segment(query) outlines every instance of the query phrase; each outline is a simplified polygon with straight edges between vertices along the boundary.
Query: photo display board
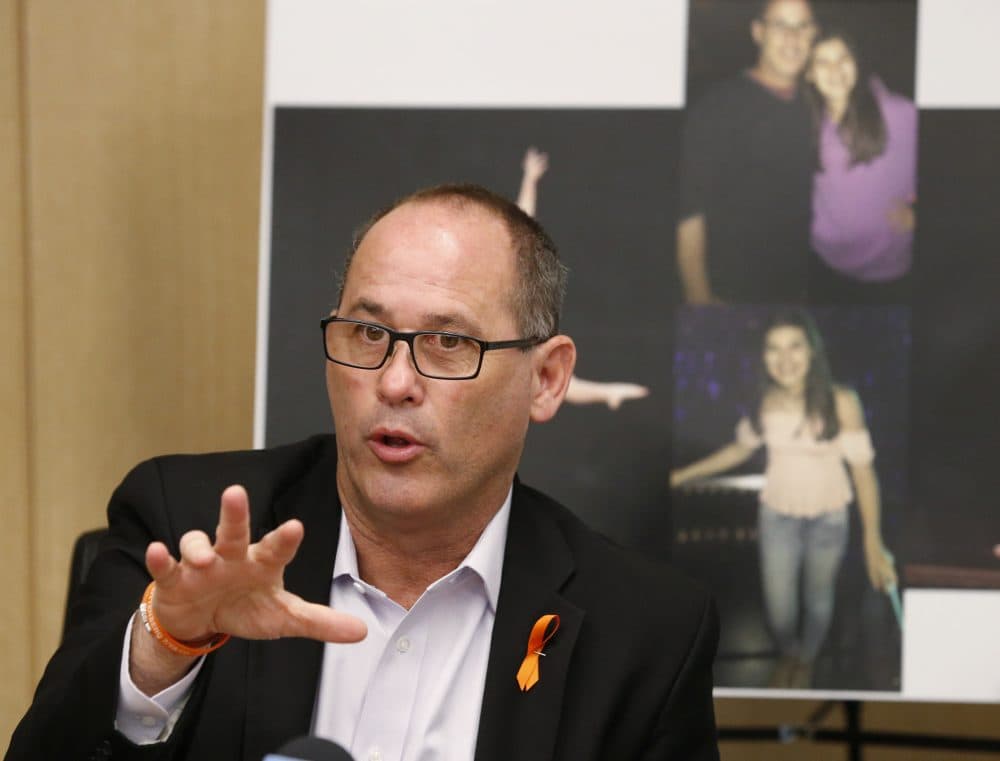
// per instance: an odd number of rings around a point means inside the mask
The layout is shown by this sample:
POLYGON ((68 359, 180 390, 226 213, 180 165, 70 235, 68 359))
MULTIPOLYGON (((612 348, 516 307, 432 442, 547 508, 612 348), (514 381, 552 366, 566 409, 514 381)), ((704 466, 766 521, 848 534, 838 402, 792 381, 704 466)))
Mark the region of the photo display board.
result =
POLYGON ((1000 377, 1000 213, 1000 51, 987 36, 1000 25, 1000 6, 988 0, 875 0, 864 2, 706 0, 575 4, 446 0, 333 4, 312 0, 270 0, 268 12, 255 445, 277 445, 331 429, 318 322, 334 308, 340 270, 354 231, 373 211, 418 188, 445 182, 475 182, 516 200, 550 231, 571 274, 561 328, 576 341, 580 357, 567 401, 555 419, 530 431, 520 474, 617 542, 679 566, 713 590, 723 623, 715 676, 717 695, 1000 702, 1000 479, 996 390, 1000 377))

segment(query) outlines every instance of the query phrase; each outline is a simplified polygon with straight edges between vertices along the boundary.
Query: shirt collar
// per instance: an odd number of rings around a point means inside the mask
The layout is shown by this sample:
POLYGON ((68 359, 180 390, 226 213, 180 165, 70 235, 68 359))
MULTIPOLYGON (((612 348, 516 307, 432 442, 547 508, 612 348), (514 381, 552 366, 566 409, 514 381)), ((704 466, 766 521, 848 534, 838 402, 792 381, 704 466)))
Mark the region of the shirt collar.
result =
MULTIPOLYGON (((448 578, 464 572, 465 568, 476 574, 482 581, 492 612, 496 612, 503 567, 503 562, 512 498, 512 486, 502 505, 487 525, 473 547, 457 568, 443 578, 448 578)), ((334 579, 346 576, 360 583, 356 550, 345 515, 342 509, 341 513, 339 537, 333 572, 334 579)), ((435 586, 442 580, 438 580, 430 586, 435 586)))

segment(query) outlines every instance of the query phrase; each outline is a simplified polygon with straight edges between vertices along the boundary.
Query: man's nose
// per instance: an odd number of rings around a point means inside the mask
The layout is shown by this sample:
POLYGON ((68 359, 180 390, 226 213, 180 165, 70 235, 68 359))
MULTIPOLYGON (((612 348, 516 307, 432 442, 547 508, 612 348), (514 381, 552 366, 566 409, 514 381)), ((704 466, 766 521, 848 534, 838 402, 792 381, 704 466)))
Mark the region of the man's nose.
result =
POLYGON ((405 341, 397 340, 390 349, 390 354, 382 368, 378 371, 379 375, 377 384, 379 395, 391 404, 408 399, 414 399, 419 396, 420 376, 416 369, 410 347, 405 341))

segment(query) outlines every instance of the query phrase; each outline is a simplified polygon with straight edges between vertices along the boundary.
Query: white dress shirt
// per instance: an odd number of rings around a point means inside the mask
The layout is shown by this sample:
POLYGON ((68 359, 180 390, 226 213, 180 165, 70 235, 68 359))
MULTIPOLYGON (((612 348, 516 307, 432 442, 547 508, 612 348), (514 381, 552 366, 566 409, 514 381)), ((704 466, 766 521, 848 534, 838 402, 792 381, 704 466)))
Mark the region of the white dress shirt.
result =
MULTIPOLYGON (((511 492, 460 566, 431 585, 408 611, 359 578, 356 551, 347 522, 342 515, 331 589, 331 606, 361 618, 368 625, 368 635, 361 643, 325 645, 312 731, 347 748, 357 761, 471 761, 474 755, 491 638, 501 578, 511 500, 511 492)), ((128 651, 133 617, 125 635, 116 728, 135 744, 164 741, 179 716, 203 659, 179 682, 150 699, 137 689, 128 674, 128 651)))

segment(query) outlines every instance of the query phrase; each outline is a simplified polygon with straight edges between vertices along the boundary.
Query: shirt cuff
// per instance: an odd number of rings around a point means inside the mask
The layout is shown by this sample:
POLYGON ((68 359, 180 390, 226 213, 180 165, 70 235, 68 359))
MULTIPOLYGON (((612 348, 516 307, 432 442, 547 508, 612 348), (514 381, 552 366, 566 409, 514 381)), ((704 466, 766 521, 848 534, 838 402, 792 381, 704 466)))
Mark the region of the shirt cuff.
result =
POLYGON ((123 653, 120 667, 119 692, 115 722, 115 729, 135 745, 145 745, 162 742, 168 739, 191 693, 191 688, 205 660, 203 655, 180 680, 151 697, 144 694, 132 681, 128 668, 132 628, 137 614, 133 614, 126 628, 123 645, 123 653))

